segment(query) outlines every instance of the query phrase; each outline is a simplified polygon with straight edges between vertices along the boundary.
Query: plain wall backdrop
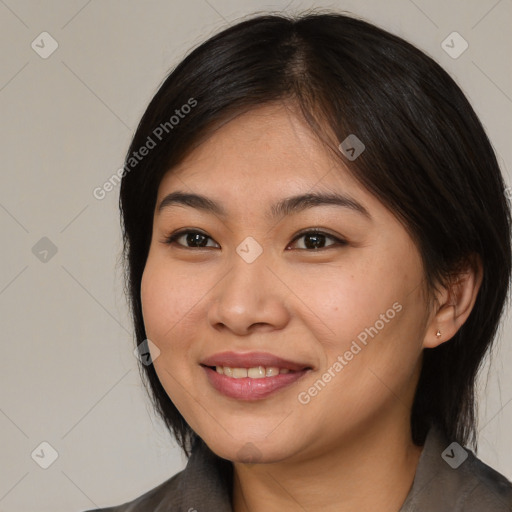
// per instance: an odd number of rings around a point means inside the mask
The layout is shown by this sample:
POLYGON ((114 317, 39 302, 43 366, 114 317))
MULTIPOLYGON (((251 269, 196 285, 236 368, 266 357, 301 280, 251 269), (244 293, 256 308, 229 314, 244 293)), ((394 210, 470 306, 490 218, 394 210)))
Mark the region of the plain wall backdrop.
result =
MULTIPOLYGON (((298 12, 319 6, 352 13, 407 39, 432 57, 451 74, 469 98, 487 130, 509 184, 512 154, 511 0, 376 0, 321 2, 310 1, 210 0, 65 0, 0 0, 0 120, 1 160, 0 225, 2 240, 0 275, 1 344, 0 373, 0 512, 69 512, 128 502, 185 467, 185 459, 153 412, 139 376, 119 263, 121 245, 118 208, 118 186, 100 200, 92 194, 121 167, 130 140, 145 107, 168 72, 190 49, 239 18, 258 11, 298 12), (450 45, 461 51, 466 40, 469 47, 455 59, 441 43, 456 30, 462 38, 450 45)), ((481 395, 478 457, 512 480, 512 331, 510 313, 501 329, 489 373, 487 364, 480 378, 481 395)))

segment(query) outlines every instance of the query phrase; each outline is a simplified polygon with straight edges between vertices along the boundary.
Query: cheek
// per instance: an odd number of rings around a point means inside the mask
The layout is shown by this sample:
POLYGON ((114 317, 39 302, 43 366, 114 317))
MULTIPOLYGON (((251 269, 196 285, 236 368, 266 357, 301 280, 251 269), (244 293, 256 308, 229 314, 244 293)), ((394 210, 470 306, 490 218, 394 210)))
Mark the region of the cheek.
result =
POLYGON ((355 375, 363 368, 372 367, 392 379, 394 374, 398 377, 403 370, 404 374, 413 366, 421 351, 421 345, 426 308, 418 283, 422 282, 421 266, 405 262, 398 266, 395 259, 373 261, 350 266, 350 273, 342 268, 323 268, 315 275, 308 274, 307 278, 296 276, 294 290, 303 303, 301 316, 322 346, 328 368, 341 356, 347 363, 345 374, 357 379, 362 375, 355 375))
POLYGON ((193 429, 197 428, 194 418, 201 415, 194 409, 194 403, 190 401, 190 391, 185 391, 193 380, 192 367, 189 363, 191 358, 190 334, 194 328, 187 315, 197 307, 201 297, 200 290, 194 294, 198 284, 191 283, 189 277, 185 278, 165 261, 160 260, 156 257, 149 257, 143 275, 141 283, 141 301, 146 335, 158 348, 160 352, 154 363, 155 371, 163 387, 173 403, 187 420, 193 429))
POLYGON ((147 336, 159 346, 161 351, 171 346, 175 346, 183 337, 178 334, 187 328, 187 318, 193 309, 200 307, 200 303, 206 284, 197 283, 191 275, 180 271, 179 267, 172 266, 158 257, 152 257, 150 254, 143 274, 141 284, 141 298, 144 322, 147 336))
POLYGON ((307 316, 314 316, 318 325, 317 336, 328 346, 336 347, 346 341, 354 338, 366 328, 374 325, 377 321, 381 322, 380 315, 391 309, 388 316, 394 316, 393 304, 401 298, 402 294, 400 282, 401 278, 397 278, 389 267, 384 272, 379 265, 364 264, 362 262, 358 265, 335 266, 318 268, 314 272, 304 273, 294 276, 294 291, 300 302, 304 304, 302 308, 307 316), (386 274, 387 280, 383 278, 386 274))
POLYGON ((338 284, 344 286, 316 296, 311 289, 310 301, 324 304, 322 309, 317 309, 323 321, 334 332, 320 340, 325 357, 325 363, 319 372, 301 386, 300 404, 309 403, 307 407, 335 430, 342 424, 347 425, 360 423, 362 419, 374 416, 398 399, 404 404, 408 403, 421 350, 421 341, 425 315, 422 298, 419 292, 412 291, 407 279, 401 281, 389 276, 392 285, 381 285, 377 290, 372 276, 359 277, 355 275, 349 279, 333 282, 333 288, 338 284))

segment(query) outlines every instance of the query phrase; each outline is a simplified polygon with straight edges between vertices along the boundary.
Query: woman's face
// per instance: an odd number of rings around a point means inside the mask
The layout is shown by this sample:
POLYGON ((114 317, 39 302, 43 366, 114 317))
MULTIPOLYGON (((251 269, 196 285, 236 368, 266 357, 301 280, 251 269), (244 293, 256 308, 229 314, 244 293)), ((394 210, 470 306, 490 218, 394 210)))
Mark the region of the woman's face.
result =
POLYGON ((334 161, 303 122, 279 105, 256 108, 224 125, 162 180, 158 191, 151 245, 141 285, 144 322, 148 339, 160 349, 153 365, 164 388, 189 425, 220 456, 237 462, 295 460, 324 452, 363 435, 371 435, 398 422, 408 425, 424 339, 430 315, 423 293, 423 270, 419 253, 403 226, 384 206, 353 179, 338 160, 334 161), (190 195, 189 200, 168 195, 178 193, 190 195), (168 236, 179 232, 171 244, 168 236), (313 199, 327 195, 333 200, 313 199))

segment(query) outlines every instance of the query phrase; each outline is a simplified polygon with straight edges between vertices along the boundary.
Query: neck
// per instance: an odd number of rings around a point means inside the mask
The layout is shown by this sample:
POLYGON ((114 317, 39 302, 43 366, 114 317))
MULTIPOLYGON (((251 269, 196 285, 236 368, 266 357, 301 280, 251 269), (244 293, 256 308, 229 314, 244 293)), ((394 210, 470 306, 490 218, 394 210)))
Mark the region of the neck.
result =
POLYGON ((405 417, 401 424, 386 425, 379 422, 378 428, 357 429, 356 433, 336 443, 336 448, 323 453, 301 458, 300 461, 295 457, 283 462, 252 465, 234 463, 233 500, 233 512, 275 512, 285 510, 335 512, 346 512, 356 510, 360 512, 395 512, 399 510, 411 488, 422 448, 413 444, 410 432, 409 417, 405 417))

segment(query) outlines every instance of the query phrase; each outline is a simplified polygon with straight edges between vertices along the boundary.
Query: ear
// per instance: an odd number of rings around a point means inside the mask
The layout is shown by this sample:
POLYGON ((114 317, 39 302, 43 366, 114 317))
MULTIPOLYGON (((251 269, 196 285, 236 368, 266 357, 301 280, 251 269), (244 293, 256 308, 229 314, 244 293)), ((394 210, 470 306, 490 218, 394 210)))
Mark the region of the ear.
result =
POLYGON ((423 348, 434 348, 451 339, 468 318, 476 300, 483 276, 483 267, 479 255, 474 254, 463 269, 450 279, 449 283, 446 287, 442 287, 436 294, 434 307, 428 324, 423 343, 423 348))

